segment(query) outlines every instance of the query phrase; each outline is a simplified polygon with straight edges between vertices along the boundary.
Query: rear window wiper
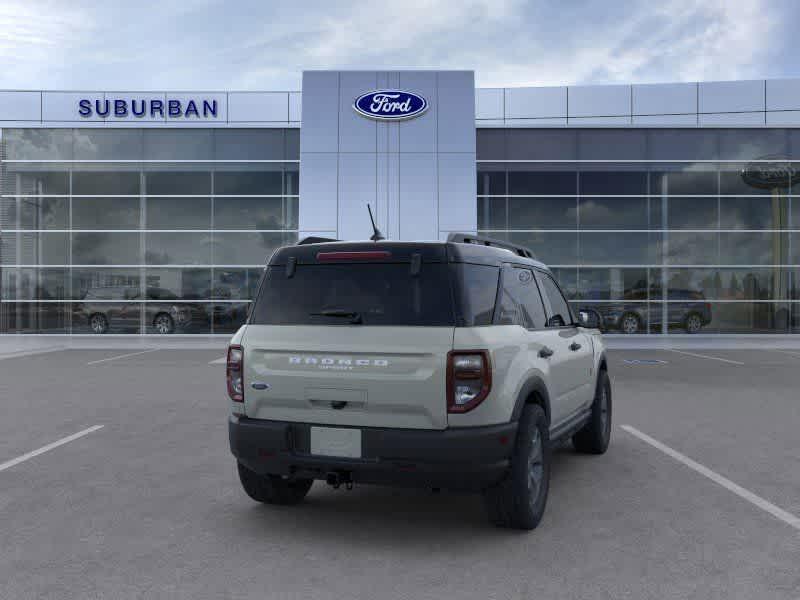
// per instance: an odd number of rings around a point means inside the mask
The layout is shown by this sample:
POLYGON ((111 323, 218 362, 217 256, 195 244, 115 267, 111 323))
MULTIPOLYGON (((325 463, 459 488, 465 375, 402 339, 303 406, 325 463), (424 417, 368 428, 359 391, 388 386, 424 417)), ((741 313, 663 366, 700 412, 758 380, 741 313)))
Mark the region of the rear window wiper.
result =
POLYGON ((351 324, 361 324, 363 321, 360 313, 355 311, 351 311, 343 309, 324 309, 323 311, 308 313, 312 316, 320 316, 344 318, 349 318, 351 324))

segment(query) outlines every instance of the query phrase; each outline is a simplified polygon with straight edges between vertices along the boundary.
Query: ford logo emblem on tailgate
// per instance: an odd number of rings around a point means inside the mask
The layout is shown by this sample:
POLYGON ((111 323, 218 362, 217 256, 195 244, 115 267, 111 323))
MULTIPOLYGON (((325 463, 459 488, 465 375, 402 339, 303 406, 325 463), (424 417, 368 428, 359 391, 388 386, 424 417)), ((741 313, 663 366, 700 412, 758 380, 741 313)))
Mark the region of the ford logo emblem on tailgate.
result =
POLYGON ((356 112, 365 117, 380 120, 398 120, 414 118, 425 112, 428 107, 428 102, 424 97, 410 92, 399 90, 374 90, 359 96, 354 102, 353 107, 356 112))

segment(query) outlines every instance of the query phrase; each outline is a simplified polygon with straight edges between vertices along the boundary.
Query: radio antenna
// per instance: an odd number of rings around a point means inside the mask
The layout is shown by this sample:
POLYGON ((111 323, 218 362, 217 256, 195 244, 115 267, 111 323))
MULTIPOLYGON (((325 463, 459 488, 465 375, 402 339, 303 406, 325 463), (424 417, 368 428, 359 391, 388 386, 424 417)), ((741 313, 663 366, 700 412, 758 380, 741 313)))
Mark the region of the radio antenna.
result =
POLYGON ((370 218, 374 233, 369 239, 375 242, 386 239, 385 238, 377 227, 374 219, 370 204, 368 202, 367 206, 369 213, 370 218))

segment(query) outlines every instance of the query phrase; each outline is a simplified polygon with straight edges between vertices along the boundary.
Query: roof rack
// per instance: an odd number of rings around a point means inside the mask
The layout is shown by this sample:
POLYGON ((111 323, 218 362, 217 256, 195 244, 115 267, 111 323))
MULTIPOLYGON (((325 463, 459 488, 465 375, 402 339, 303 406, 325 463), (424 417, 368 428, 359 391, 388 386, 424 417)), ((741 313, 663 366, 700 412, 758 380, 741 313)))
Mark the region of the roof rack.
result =
POLYGON ((334 242, 341 241, 334 238, 330 238, 314 236, 308 236, 298 241, 296 245, 303 245, 319 243, 334 242))
POLYGON ((487 237, 463 233, 450 233, 446 241, 454 243, 462 243, 480 245, 501 248, 510 251, 519 256, 532 259, 536 258, 532 251, 526 247, 487 237))

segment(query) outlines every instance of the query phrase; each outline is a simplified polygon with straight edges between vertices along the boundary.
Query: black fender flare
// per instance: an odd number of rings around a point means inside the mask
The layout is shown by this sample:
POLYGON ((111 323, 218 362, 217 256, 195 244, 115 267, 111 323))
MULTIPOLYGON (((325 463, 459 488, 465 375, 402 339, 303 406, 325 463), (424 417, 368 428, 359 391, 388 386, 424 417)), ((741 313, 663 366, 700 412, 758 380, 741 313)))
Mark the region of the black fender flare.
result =
POLYGON ((542 400, 545 413, 549 424, 551 417, 550 402, 549 393, 542 377, 538 375, 532 375, 522 386, 517 396, 512 414, 511 421, 518 421, 522 413, 523 408, 532 394, 536 393, 542 400))
MULTIPOLYGON (((607 361, 606 352, 607 351, 603 350, 598 358, 597 365, 597 371, 604 370, 608 371, 608 366, 607 361)), ((599 372, 598 375, 599 378, 599 372)))

